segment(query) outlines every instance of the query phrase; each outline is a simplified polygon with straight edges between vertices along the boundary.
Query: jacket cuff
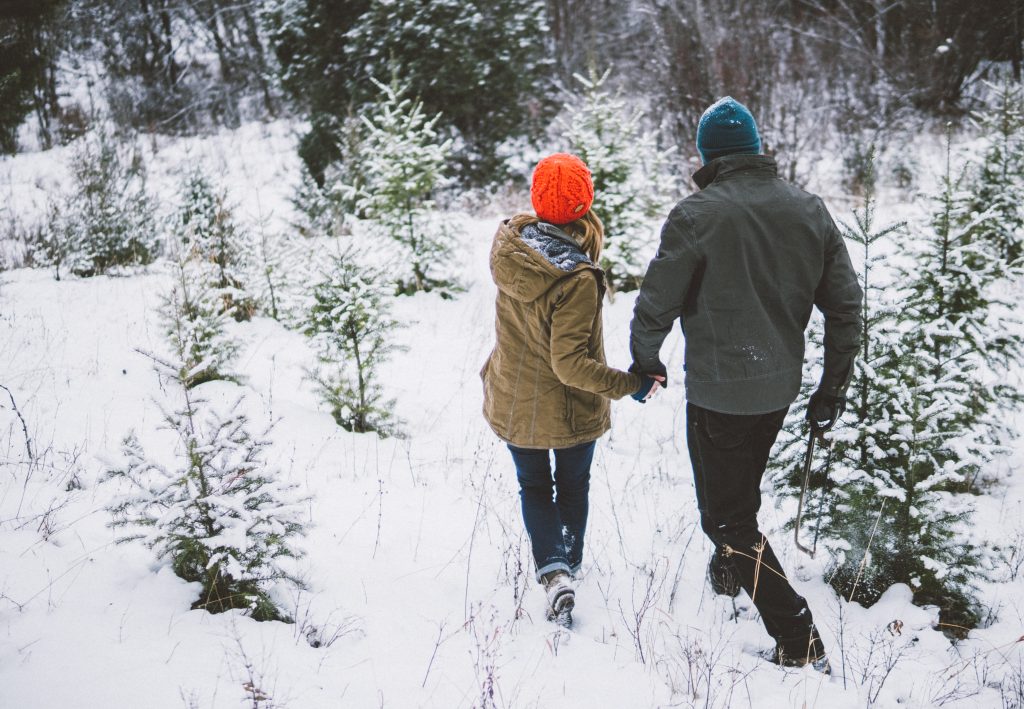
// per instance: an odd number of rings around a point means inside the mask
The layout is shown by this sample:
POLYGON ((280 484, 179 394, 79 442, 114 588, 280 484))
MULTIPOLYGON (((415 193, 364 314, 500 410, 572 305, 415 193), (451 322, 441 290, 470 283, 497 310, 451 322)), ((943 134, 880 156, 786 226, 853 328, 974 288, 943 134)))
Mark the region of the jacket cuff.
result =
POLYGON ((630 396, 635 400, 642 402, 649 393, 653 387, 655 380, 649 376, 644 375, 642 378, 642 385, 630 396))
POLYGON ((630 366, 628 371, 637 374, 644 376, 661 376, 666 380, 661 383, 662 388, 667 388, 668 384, 667 369, 665 365, 659 360, 655 360, 654 362, 642 367, 639 363, 635 362, 630 366))

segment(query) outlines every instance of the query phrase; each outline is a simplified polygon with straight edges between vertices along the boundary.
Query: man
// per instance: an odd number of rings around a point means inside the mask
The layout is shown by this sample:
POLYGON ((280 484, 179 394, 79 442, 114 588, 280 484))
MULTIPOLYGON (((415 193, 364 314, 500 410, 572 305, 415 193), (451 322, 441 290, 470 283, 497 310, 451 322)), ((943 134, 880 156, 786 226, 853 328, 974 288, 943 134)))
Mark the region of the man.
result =
POLYGON ((753 601, 776 644, 772 661, 797 667, 810 662, 827 671, 826 653, 805 599, 791 587, 772 548, 758 528, 759 488, 772 446, 799 391, 804 352, 804 332, 814 305, 825 315, 825 370, 808 406, 808 417, 816 430, 828 430, 842 413, 859 343, 861 291, 842 237, 820 199, 778 178, 775 159, 761 154, 761 142, 753 116, 742 104, 727 96, 707 109, 698 126, 697 147, 704 164, 692 177, 701 190, 677 203, 664 224, 659 250, 650 264, 636 303, 630 330, 634 372, 667 377, 659 349, 677 317, 681 319, 685 340, 685 385, 687 401, 687 437, 702 527, 715 546, 708 571, 713 590, 735 596, 741 586, 753 601))

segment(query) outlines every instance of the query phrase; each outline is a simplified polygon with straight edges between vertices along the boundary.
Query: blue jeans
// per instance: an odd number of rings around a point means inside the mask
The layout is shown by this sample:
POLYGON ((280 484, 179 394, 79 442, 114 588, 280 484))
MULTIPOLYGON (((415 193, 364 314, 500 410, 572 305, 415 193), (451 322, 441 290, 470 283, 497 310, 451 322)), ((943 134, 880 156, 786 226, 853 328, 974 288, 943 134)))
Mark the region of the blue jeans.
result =
POLYGON ((588 511, 588 500, 590 473, 596 442, 589 442, 572 447, 554 450, 555 468, 552 474, 550 449, 524 449, 509 445, 518 477, 524 523, 531 542, 538 583, 544 574, 558 570, 574 574, 580 569, 588 511))

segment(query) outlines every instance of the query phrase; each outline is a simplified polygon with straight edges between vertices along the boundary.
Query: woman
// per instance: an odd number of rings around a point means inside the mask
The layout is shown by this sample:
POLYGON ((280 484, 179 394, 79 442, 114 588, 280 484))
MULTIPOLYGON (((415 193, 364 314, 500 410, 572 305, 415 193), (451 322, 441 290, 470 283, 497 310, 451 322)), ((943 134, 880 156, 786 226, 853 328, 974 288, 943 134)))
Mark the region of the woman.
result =
POLYGON ((533 173, 531 200, 537 216, 522 213, 500 224, 491 250, 490 266, 498 291, 496 303, 496 344, 481 373, 484 384, 484 416, 497 435, 508 444, 517 471, 524 522, 531 541, 537 580, 546 587, 550 619, 569 626, 575 601, 571 577, 580 569, 587 516, 590 469, 596 440, 610 428, 610 400, 630 395, 643 402, 653 394, 658 384, 653 378, 606 367, 603 347, 601 305, 605 287, 604 273, 598 266, 603 238, 603 224, 590 209, 594 195, 590 171, 581 159, 561 152, 540 160, 533 173), (550 457, 553 449, 555 464, 553 475, 550 457))

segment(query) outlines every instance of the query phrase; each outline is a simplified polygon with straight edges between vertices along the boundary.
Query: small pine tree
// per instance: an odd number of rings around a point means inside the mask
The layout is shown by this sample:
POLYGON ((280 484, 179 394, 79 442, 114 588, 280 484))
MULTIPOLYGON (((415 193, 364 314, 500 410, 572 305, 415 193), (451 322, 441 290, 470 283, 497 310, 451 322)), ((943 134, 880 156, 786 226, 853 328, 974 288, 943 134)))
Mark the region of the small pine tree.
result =
POLYGON ((592 68, 589 77, 575 76, 585 90, 583 96, 562 121, 565 137, 574 152, 586 162, 592 171, 595 190, 594 208, 605 225, 605 238, 602 262, 612 288, 628 291, 639 287, 657 242, 657 231, 652 219, 663 215, 672 198, 673 179, 668 174, 667 151, 658 148, 657 134, 642 130, 643 114, 639 109, 628 109, 626 99, 606 87, 611 69, 599 75, 592 68))
POLYGON ((71 236, 64 227, 64 216, 62 212, 62 205, 57 201, 51 201, 47 208, 47 216, 45 224, 29 232, 29 237, 26 241, 27 255, 30 263, 41 266, 45 266, 53 269, 55 280, 60 281, 63 267, 73 254, 73 245, 70 240, 71 236))
POLYGON ((160 312, 171 351, 171 360, 162 360, 165 373, 189 389, 208 381, 232 378, 228 371, 239 347, 225 334, 228 318, 219 292, 211 287, 205 279, 203 269, 192 259, 181 254, 172 263, 174 281, 170 290, 163 299, 160 312))
POLYGON ((998 382, 1008 368, 1020 362, 1024 353, 1024 339, 1020 335, 1020 318, 1014 314, 1014 305, 998 292, 1004 265, 992 242, 980 237, 975 228, 987 215, 976 213, 962 187, 966 170, 953 177, 951 145, 947 143, 946 171, 930 225, 913 250, 916 264, 901 275, 910 288, 901 314, 910 324, 908 346, 918 352, 919 377, 936 384, 947 382, 948 391, 934 393, 944 402, 941 411, 936 411, 938 431, 945 445, 935 448, 936 466, 947 467, 952 464, 965 478, 967 489, 973 488, 978 475, 1003 449, 1001 441, 1008 441, 1013 433, 1005 422, 1005 410, 1017 407, 1023 399, 1013 388, 998 382))
POLYGON ((243 608, 256 620, 286 620, 286 616, 268 595, 270 584, 284 580, 302 588, 302 582, 281 563, 283 559, 296 559, 302 556, 293 540, 304 533, 302 506, 295 487, 279 481, 279 473, 264 460, 268 441, 249 434, 249 422, 237 404, 225 415, 199 410, 200 401, 192 399, 186 387, 183 408, 166 416, 166 426, 178 436, 176 463, 169 467, 148 456, 133 433, 123 441, 121 463, 107 470, 106 479, 126 480, 132 490, 112 504, 113 526, 130 530, 119 542, 141 540, 161 558, 169 561, 174 573, 184 580, 201 584, 201 594, 191 607, 214 613, 243 608))
MULTIPOLYGON (((303 168, 299 185, 291 201, 296 217, 292 224, 299 235, 305 238, 313 238, 326 236, 337 237, 345 234, 347 225, 345 220, 346 214, 339 200, 326 189, 318 185, 309 172, 303 168)), ((334 185, 334 180, 327 180, 327 184, 334 185)))
POLYGON ((186 177, 181 188, 181 207, 178 214, 177 227, 180 231, 183 246, 190 258, 203 265, 207 282, 218 292, 224 311, 239 320, 249 320, 255 306, 250 295, 246 291, 245 278, 249 266, 248 249, 228 204, 226 193, 215 189, 210 180, 201 170, 195 170, 186 177))
POLYGON ((451 224, 438 222, 434 213, 433 194, 448 183, 444 173, 452 148, 452 140, 439 141, 435 128, 439 115, 429 119, 423 112, 422 103, 405 97, 405 89, 394 75, 389 85, 374 81, 381 93, 379 102, 363 120, 365 132, 360 148, 362 185, 350 186, 349 195, 354 198, 356 210, 366 218, 372 231, 381 238, 380 249, 386 239, 401 247, 389 270, 398 272, 398 292, 409 293, 437 288, 454 289, 458 286, 451 276, 455 231, 451 224), (407 264, 407 271, 403 273, 403 264, 407 264))
POLYGON ((301 239, 290 235, 269 231, 265 223, 260 225, 255 258, 251 259, 248 282, 252 284, 251 291, 256 312, 290 326, 299 322, 304 298, 302 291, 306 286, 310 264, 314 259, 308 244, 301 239))
POLYGON ((357 211, 357 203, 364 192, 363 158, 361 154, 364 126, 362 121, 353 117, 347 117, 343 120, 330 122, 331 141, 336 145, 336 158, 325 163, 319 180, 304 166, 302 170, 300 183, 291 201, 297 216, 294 226, 302 236, 309 238, 326 236, 333 237, 348 235, 350 231, 349 216, 364 217, 357 211))
POLYGON ((398 324, 390 315, 389 295, 378 271, 362 265, 352 249, 348 248, 332 258, 320 281, 313 286, 312 302, 308 307, 303 330, 313 341, 318 352, 319 366, 309 374, 336 421, 346 430, 358 432, 376 431, 386 435, 394 431, 396 425, 391 412, 394 401, 386 399, 378 380, 380 367, 397 348, 391 340, 398 324))
POLYGON ((975 236, 992 243, 998 250, 1006 266, 1019 276, 1024 267, 1024 85, 1007 79, 1000 85, 989 84, 993 97, 989 109, 974 113, 974 118, 982 131, 986 146, 982 162, 967 187, 969 194, 968 213, 980 215, 972 229, 975 236))
MULTIPOLYGON (((860 277, 864 293, 862 347, 850 389, 850 404, 845 420, 833 433, 830 481, 816 480, 812 486, 824 495, 820 522, 825 546, 833 553, 834 565, 827 576, 838 592, 859 601, 871 603, 892 583, 906 583, 914 590, 916 602, 940 605, 944 622, 968 627, 977 622, 974 589, 987 561, 964 527, 973 510, 970 494, 981 469, 1005 448, 1000 445, 1008 432, 999 422, 999 407, 1013 405, 1009 390, 988 384, 982 373, 983 366, 996 366, 1013 348, 1004 349, 1001 356, 978 348, 997 339, 985 324, 1004 326, 986 298, 986 282, 976 282, 967 262, 982 267, 967 230, 957 229, 957 183, 948 173, 937 211, 921 246, 911 250, 915 268, 903 271, 890 268, 878 248, 893 235, 904 231, 903 223, 875 228, 873 178, 865 181, 865 208, 855 212, 855 226, 845 226, 846 236, 862 246, 865 265, 860 277)), ((776 470, 792 495, 801 483, 803 455, 802 416, 793 416, 782 436, 776 470)), ((815 463, 824 466, 823 454, 815 463)))
POLYGON ((159 251, 158 232, 152 204, 145 187, 145 176, 137 157, 130 162, 107 134, 102 132, 84 139, 71 161, 72 189, 60 199, 51 213, 46 241, 57 246, 56 250, 62 253, 61 260, 77 276, 90 276, 104 274, 119 266, 144 265, 153 262, 159 251))

